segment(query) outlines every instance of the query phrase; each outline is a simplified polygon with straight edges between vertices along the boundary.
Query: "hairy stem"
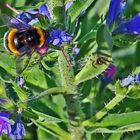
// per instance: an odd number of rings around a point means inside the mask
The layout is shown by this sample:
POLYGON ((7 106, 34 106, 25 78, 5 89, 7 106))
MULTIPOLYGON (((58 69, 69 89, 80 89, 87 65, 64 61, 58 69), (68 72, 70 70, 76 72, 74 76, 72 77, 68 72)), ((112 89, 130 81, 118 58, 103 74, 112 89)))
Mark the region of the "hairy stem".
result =
MULTIPOLYGON (((66 87, 66 91, 67 91, 65 95, 64 95, 67 107, 67 111, 69 119, 69 131, 71 134, 73 140, 82 140, 83 138, 84 132, 82 128, 80 126, 82 121, 84 117, 83 113, 81 109, 80 99, 79 97, 79 93, 77 89, 77 86, 74 85, 74 75, 73 68, 68 65, 66 60, 62 52, 60 51, 58 51, 59 55, 58 64, 59 62, 59 67, 61 75, 61 80, 62 86, 66 87)), ((66 53, 67 58, 68 60, 68 56, 66 53)))
POLYGON ((117 105, 118 105, 119 102, 123 100, 126 96, 125 95, 121 95, 117 94, 107 105, 106 103, 106 106, 98 112, 92 117, 90 119, 83 122, 82 126, 87 127, 85 126, 91 127, 89 126, 94 126, 94 123, 99 120, 103 118, 108 112, 109 111, 115 107, 117 105))

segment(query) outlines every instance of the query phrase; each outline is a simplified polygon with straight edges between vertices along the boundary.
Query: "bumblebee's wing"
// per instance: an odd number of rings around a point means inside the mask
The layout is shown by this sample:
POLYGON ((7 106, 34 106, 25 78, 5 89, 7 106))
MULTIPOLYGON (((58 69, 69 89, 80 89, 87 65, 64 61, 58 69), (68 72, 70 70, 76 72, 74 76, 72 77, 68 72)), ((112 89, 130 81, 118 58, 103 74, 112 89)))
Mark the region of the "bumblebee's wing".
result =
POLYGON ((32 52, 31 52, 27 54, 25 52, 25 54, 21 56, 17 56, 16 61, 16 71, 19 76, 27 67, 30 61, 33 51, 32 49, 32 52))
POLYGON ((9 16, 10 15, 2 14, 2 19, 5 25, 9 27, 21 29, 29 28, 32 26, 28 24, 18 18, 9 16))

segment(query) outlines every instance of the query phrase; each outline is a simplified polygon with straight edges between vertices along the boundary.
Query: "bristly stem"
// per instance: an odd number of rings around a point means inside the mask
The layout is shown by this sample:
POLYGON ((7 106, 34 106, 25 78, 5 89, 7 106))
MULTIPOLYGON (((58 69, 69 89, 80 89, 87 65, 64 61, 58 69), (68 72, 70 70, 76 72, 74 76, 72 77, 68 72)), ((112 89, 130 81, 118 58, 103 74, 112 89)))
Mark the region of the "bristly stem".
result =
POLYGON ((45 97, 43 96, 47 96, 51 94, 61 94, 59 93, 64 94, 66 91, 67 90, 63 87, 53 87, 55 88, 51 88, 46 90, 42 92, 37 94, 37 95, 30 97, 25 101, 22 102, 31 102, 36 100, 40 100, 38 99, 45 97))
POLYGON ((12 7, 7 3, 6 2, 5 6, 15 13, 18 14, 20 13, 16 10, 16 9, 12 7))
POLYGON ((121 95, 117 94, 107 105, 106 103, 106 106, 98 112, 92 117, 88 120, 84 121, 82 124, 83 128, 84 127, 88 126, 86 127, 94 126, 94 123, 99 120, 103 118, 108 112, 109 111, 115 107, 115 106, 119 104, 119 102, 121 102, 126 96, 125 95, 121 95))
MULTIPOLYGON (((82 127, 81 126, 82 121, 84 118, 83 111, 82 113, 81 107, 79 93, 77 89, 77 86, 74 85, 74 75, 73 68, 70 68, 67 63, 62 52, 63 51, 58 51, 59 56, 58 61, 61 77, 61 84, 66 87, 66 91, 67 91, 65 95, 64 96, 66 103, 67 111, 69 119, 69 124, 68 128, 73 140, 81 140, 83 139, 84 131, 82 127)), ((65 51, 66 57, 69 57, 67 53, 65 51)), ((67 47, 66 45, 65 47, 67 47)))

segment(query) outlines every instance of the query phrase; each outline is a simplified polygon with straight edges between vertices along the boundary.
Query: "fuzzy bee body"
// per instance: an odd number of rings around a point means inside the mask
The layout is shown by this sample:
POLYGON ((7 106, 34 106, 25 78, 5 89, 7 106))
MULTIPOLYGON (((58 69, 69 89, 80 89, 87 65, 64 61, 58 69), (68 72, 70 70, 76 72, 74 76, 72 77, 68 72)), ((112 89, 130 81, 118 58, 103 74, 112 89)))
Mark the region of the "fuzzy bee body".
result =
POLYGON ((9 31, 5 33, 4 38, 4 46, 6 49, 7 50, 13 54, 18 55, 18 56, 22 55, 26 53, 30 53, 30 51, 34 49, 43 47, 44 43, 45 43, 46 35, 45 31, 41 28, 37 27, 31 27, 33 28, 29 28, 22 30, 15 28, 13 28, 9 31))

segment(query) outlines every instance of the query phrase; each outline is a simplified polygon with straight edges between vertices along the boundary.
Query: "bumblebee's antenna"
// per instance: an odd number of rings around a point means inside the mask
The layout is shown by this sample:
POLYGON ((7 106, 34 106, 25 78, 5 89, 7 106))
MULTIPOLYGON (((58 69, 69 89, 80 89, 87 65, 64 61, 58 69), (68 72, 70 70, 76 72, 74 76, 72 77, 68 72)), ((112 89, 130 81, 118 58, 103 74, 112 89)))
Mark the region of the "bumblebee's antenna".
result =
POLYGON ((72 68, 72 64, 68 59, 64 51, 63 47, 60 47, 61 50, 64 56, 64 58, 65 58, 67 62, 69 67, 72 68))
POLYGON ((7 3, 4 5, 12 11, 16 13, 16 14, 20 14, 19 13, 16 9, 12 7, 7 3))

